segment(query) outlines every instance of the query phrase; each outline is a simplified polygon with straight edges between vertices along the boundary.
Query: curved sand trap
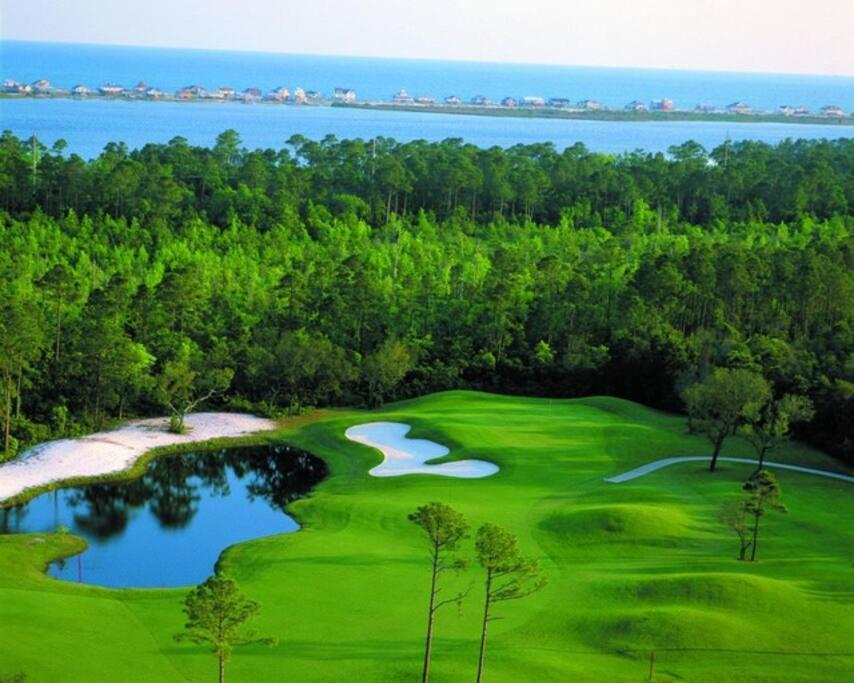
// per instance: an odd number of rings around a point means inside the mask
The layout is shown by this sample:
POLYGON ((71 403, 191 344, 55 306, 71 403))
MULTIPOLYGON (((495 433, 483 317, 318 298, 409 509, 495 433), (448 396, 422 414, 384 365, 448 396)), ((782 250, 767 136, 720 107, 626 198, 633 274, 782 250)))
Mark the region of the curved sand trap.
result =
POLYGON ((212 439, 241 436, 276 428, 275 422, 250 415, 229 413, 196 413, 185 416, 187 432, 183 434, 168 433, 169 418, 156 418, 132 422, 115 430, 96 433, 77 439, 65 439, 44 443, 24 451, 17 459, 0 466, 0 501, 13 497, 28 489, 71 478, 92 477, 120 472, 131 467, 138 458, 151 449, 178 444, 207 441, 212 439))
POLYGON ((463 460, 433 465, 425 464, 429 461, 446 455, 450 452, 448 448, 430 440, 420 439, 410 439, 405 436, 411 429, 410 424, 390 422, 375 422, 354 426, 346 430, 345 436, 351 440, 377 449, 385 455, 383 463, 371 469, 368 474, 377 477, 389 477, 410 474, 430 474, 461 478, 480 478, 489 476, 499 471, 499 467, 491 462, 476 460, 463 460))
MULTIPOLYGON (((620 483, 637 478, 671 465, 686 462, 710 462, 711 458, 707 456, 691 456, 687 457, 675 457, 658 460, 621 474, 605 479, 606 482, 615 483, 620 483)), ((773 462, 765 461, 764 466, 839 479, 854 484, 854 477, 834 472, 773 462)), ((751 459, 728 457, 719 457, 718 461, 757 465, 759 461, 751 459)))

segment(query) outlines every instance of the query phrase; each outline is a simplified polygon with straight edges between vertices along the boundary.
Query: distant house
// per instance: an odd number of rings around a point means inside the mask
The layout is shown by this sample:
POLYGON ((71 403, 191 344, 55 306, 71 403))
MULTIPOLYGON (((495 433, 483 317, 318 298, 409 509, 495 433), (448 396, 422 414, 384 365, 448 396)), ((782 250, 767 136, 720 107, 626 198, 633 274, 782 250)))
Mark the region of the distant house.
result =
POLYGON ((516 99, 508 96, 501 100, 501 105, 505 107, 516 107, 518 103, 516 99))
POLYGON ((49 94, 54 91, 54 87, 49 80, 41 79, 34 82, 29 86, 32 93, 37 94, 49 94))
POLYGON ((462 99, 455 95, 451 95, 444 98, 444 103, 447 105, 457 106, 462 104, 462 99))
POLYGON ((283 86, 279 86, 271 91, 265 95, 264 99, 269 101, 282 102, 287 102, 290 98, 290 93, 289 89, 283 86))
POLYGON ((356 91, 350 88, 336 87, 335 86, 333 94, 333 99, 340 102, 351 103, 356 101, 356 91))
POLYGON ((159 89, 153 87, 145 90, 145 97, 152 99, 160 99, 165 96, 165 92, 159 89))
POLYGON ((731 113, 740 114, 748 114, 752 113, 752 108, 747 104, 741 101, 737 101, 727 105, 726 110, 731 113))
POLYGON ((126 91, 122 86, 110 83, 108 83, 101 86, 98 90, 101 95, 108 96, 117 96, 122 94, 126 91))
POLYGON ((143 81, 139 81, 135 87, 134 85, 133 92, 139 95, 143 95, 150 89, 148 85, 143 81))
POLYGON ((601 110, 605 107, 598 101, 589 99, 586 99, 579 102, 578 105, 581 108, 586 110, 595 111, 601 110))
POLYGON ((471 104, 477 106, 488 106, 492 105, 492 100, 485 96, 481 95, 477 95, 472 97, 470 101, 471 104))
POLYGON ((414 101, 413 97, 404 89, 402 89, 394 95, 392 99, 393 103, 398 104, 412 104, 414 101))
POLYGON ((220 87, 217 91, 223 99, 233 99, 237 94, 235 89, 231 87, 220 87))
POLYGON ((802 106, 780 105, 778 112, 786 116, 808 116, 811 114, 810 110, 806 107, 802 106))
POLYGON ((548 105, 553 108, 571 108, 571 103, 570 99, 566 98, 557 97, 549 98, 548 105))
POLYGON ((820 111, 823 116, 834 117, 842 117, 846 115, 842 108, 836 105, 827 105, 822 107, 821 107, 820 111))
POLYGON ((255 87, 247 87, 243 92, 244 99, 248 98, 257 99, 261 98, 263 94, 262 89, 255 87))
POLYGON ((672 100, 668 98, 663 98, 660 100, 656 100, 651 103, 650 108, 655 111, 672 111, 674 108, 674 104, 672 100))
POLYGON ((524 96, 521 101, 521 106, 528 107, 539 108, 545 106, 545 102, 544 98, 537 96, 524 96))
POLYGON ((70 91, 72 96, 81 97, 88 96, 92 94, 92 90, 86 86, 81 84, 77 84, 70 91))
POLYGON ((186 100, 195 99, 204 96, 206 90, 202 87, 198 85, 190 85, 180 89, 176 93, 176 97, 181 100, 186 100))
POLYGON ((31 90, 30 86, 10 79, 6 79, 3 84, 3 92, 7 93, 22 94, 29 93, 31 90))
POLYGON ((306 102, 317 103, 321 102, 323 98, 322 95, 319 91, 310 90, 305 92, 306 102))
POLYGON ((418 96, 415 100, 416 103, 422 105, 431 105, 435 104, 435 99, 430 96, 418 96))
POLYGON ((293 91, 291 97, 291 101, 296 104, 304 104, 307 98, 305 92, 302 88, 298 87, 293 91))
POLYGON ((643 112, 648 111, 648 107, 642 101, 635 100, 625 105, 624 109, 628 111, 639 112, 643 112))
POLYGON ((701 113, 713 113, 717 111, 716 105, 705 103, 698 103, 695 108, 695 111, 701 113))

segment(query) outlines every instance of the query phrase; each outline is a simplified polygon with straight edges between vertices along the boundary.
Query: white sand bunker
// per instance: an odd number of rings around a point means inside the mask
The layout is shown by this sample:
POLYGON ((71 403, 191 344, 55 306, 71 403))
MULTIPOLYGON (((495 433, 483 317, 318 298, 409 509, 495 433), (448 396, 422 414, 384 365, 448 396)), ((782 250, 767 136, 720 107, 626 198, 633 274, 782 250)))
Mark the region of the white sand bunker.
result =
POLYGON ((375 422, 355 426, 346 430, 345 436, 351 440, 378 449, 385 457, 383 463, 371 469, 368 474, 377 477, 389 477, 410 474, 430 474, 461 478, 480 478, 490 476, 499 471, 499 467, 491 462, 476 460, 463 460, 433 465, 425 464, 430 460, 445 456, 450 452, 448 448, 430 440, 420 439, 410 439, 405 436, 411 429, 410 424, 390 422, 375 422))
POLYGON ((158 418, 136 421, 112 431, 101 432, 76 439, 64 439, 41 444, 25 451, 16 459, 0 466, 0 501, 13 497, 28 489, 67 479, 98 476, 120 472, 131 467, 138 458, 151 449, 178 444, 200 442, 214 439, 240 436, 273 429, 277 426, 273 421, 245 414, 221 413, 193 413, 185 417, 187 432, 181 435, 168 432, 168 418, 158 418))

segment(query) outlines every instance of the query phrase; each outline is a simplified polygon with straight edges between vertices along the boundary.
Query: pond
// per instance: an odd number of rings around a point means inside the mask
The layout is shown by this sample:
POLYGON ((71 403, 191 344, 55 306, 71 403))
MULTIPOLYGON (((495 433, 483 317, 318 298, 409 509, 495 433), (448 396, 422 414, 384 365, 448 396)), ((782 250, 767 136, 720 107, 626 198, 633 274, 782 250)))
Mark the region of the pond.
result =
POLYGON ((328 473, 324 462, 306 452, 286 445, 229 448, 154 459, 143 476, 132 481, 61 489, 37 497, 25 504, 0 511, 0 533, 48 533, 63 527, 87 540, 89 547, 84 553, 49 566, 48 574, 56 578, 110 587, 171 587, 198 584, 211 574, 221 551, 233 544, 265 536, 296 531, 300 526, 282 510, 287 503, 306 494, 328 473))

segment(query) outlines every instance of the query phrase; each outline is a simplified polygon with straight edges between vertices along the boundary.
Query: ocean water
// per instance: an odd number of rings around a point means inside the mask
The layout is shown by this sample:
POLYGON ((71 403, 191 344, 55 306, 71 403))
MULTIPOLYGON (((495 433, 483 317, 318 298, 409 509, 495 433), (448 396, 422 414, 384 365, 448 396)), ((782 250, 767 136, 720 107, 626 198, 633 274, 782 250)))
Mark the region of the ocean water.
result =
MULTIPOLYGON (((465 99, 480 93, 492 98, 531 95, 597 99, 609 106, 620 107, 630 100, 673 99, 677 107, 691 108, 700 101, 721 106, 740 99, 759 109, 774 109, 781 104, 804 105, 814 110, 831 103, 854 111, 854 78, 528 65, 339 57, 98 46, 0 41, 0 77, 29 82, 45 77, 58 86, 69 88, 79 83, 95 87, 109 81, 133 87, 139 80, 168 91, 187 85, 273 88, 280 85, 330 92, 335 86, 354 87, 360 99, 387 99, 400 88, 439 99, 453 93, 465 99)), ((552 141, 559 149, 581 141, 593 150, 616 153, 637 148, 660 152, 691 138, 710 148, 727 140, 756 139, 774 143, 786 138, 854 137, 854 127, 720 122, 611 122, 501 118, 241 104, 196 104, 22 99, 0 101, 0 127, 27 136, 34 133, 49 144, 62 137, 74 152, 91 158, 108 142, 121 139, 133 147, 149 142, 165 142, 179 134, 196 144, 209 144, 225 128, 236 128, 248 147, 279 147, 295 132, 315 139, 331 133, 340 138, 386 136, 401 140, 459 137, 481 146, 552 141)))

